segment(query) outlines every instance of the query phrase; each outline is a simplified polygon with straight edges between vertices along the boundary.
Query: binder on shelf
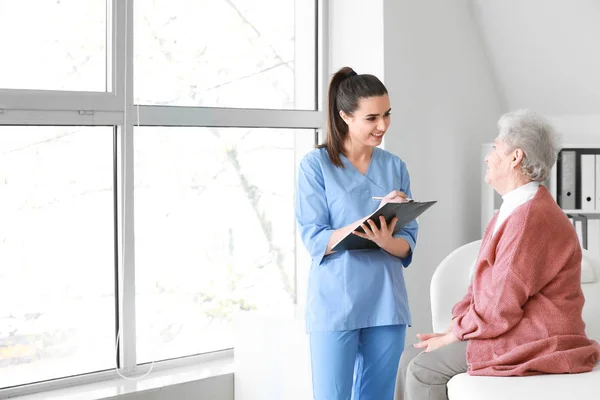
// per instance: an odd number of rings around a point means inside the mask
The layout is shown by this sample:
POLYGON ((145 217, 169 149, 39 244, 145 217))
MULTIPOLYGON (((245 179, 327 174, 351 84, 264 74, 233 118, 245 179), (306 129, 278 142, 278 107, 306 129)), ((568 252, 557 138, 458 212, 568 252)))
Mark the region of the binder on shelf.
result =
POLYGON ((575 229, 581 245, 584 249, 588 250, 588 219, 585 215, 575 214, 569 214, 568 217, 573 220, 573 225, 575 229))
POLYGON ((576 209, 576 152, 569 149, 569 151, 561 151, 560 161, 561 173, 559 178, 560 180, 560 185, 561 189, 559 195, 560 206, 564 209, 576 209))
POLYGON ((595 173, 595 162, 596 154, 581 154, 580 158, 581 178, 581 210, 592 211, 596 209, 595 203, 596 195, 595 180, 596 182, 595 173))
POLYGON ((599 211, 600 211, 600 154, 596 154, 595 157, 595 209, 599 211))
POLYGON ((587 246, 588 244, 587 250, 596 256, 600 256, 600 220, 594 218, 588 215, 587 230, 587 246))

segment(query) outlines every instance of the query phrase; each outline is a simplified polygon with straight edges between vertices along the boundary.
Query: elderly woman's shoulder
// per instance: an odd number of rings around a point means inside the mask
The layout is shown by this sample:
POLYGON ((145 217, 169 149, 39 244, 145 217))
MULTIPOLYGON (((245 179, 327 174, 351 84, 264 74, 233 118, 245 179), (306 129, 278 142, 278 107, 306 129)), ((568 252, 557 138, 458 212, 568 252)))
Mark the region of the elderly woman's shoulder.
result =
POLYGON ((556 218, 555 221, 560 221, 569 225, 571 224, 563 210, 558 205, 546 187, 542 185, 539 188, 534 199, 527 204, 528 214, 539 218, 545 220, 556 218))

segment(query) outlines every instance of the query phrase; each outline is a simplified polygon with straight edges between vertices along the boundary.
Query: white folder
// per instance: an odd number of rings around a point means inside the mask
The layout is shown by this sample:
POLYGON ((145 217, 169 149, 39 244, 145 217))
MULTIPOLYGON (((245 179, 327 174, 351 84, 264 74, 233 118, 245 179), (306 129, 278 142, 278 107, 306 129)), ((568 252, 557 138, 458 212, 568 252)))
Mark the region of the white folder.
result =
MULTIPOLYGON (((593 254, 600 257, 600 220, 596 219, 588 219, 588 250, 593 254)), ((600 212, 600 154, 595 154, 595 202, 596 210, 600 212)))
MULTIPOLYGON (((571 216, 569 218, 572 223, 578 237, 580 243, 583 248, 587 249, 587 240, 584 240, 583 223, 580 217, 578 216, 575 217, 571 216)), ((587 237, 584 238, 587 239, 587 237)))
POLYGON ((588 219, 588 227, 587 250, 595 256, 600 257, 600 220, 596 219, 588 219))
POLYGON ((596 159, 596 155, 592 154, 581 154, 581 209, 584 210, 592 211, 596 209, 596 179, 595 175, 596 169, 595 163, 596 159))
POLYGON ((596 154, 595 157, 595 193, 596 195, 595 200, 596 210, 600 210, 600 154, 596 154))

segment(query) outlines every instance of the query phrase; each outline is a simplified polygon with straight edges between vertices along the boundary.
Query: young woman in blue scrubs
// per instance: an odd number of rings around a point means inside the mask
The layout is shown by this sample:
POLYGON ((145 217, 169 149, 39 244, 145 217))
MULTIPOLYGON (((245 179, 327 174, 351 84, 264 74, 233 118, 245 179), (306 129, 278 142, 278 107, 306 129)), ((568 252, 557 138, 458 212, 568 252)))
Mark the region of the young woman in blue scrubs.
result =
POLYGON ((409 176, 404 162, 398 157, 378 147, 390 124, 390 102, 387 90, 381 81, 373 75, 355 73, 350 67, 343 67, 331 78, 328 96, 328 128, 326 142, 301 159, 296 201, 296 216, 303 241, 313 258, 309 276, 306 317, 310 343, 314 400, 366 400, 392 400, 398 363, 404 347, 406 327, 411 322, 403 273, 403 268, 410 264, 417 237, 417 222, 413 221, 396 234, 391 235, 395 220, 378 228, 370 221, 362 226, 366 233, 361 235, 377 243, 380 249, 331 252, 332 246, 359 222, 381 205, 372 196, 385 196, 382 202, 399 201, 411 196, 409 176))

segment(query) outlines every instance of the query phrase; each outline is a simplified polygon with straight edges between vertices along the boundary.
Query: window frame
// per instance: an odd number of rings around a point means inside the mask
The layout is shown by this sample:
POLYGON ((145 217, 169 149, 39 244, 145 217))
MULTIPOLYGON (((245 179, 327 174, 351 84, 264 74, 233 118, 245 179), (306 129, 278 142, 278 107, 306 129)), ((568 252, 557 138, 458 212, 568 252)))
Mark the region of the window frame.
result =
POLYGON ((133 0, 120 1, 116 0, 106 0, 106 35, 107 57, 106 62, 107 92, 49 90, 17 89, 6 89, 0 88, 0 108, 5 114, 22 111, 33 110, 64 111, 83 111, 122 112, 124 103, 125 58, 125 42, 117 40, 125 34, 125 19, 129 18, 126 14, 126 3, 133 0))
MULTIPOLYGON (((141 126, 178 126, 315 129, 315 143, 322 141, 325 115, 327 85, 329 78, 329 0, 314 0, 315 31, 315 110, 298 110, 198 107, 133 105, 133 20, 134 0, 107 0, 107 52, 107 75, 109 91, 105 93, 33 90, 0 89, 0 125, 78 125, 82 126, 109 125, 116 127, 115 163, 116 167, 116 234, 116 267, 119 272, 115 284, 120 289, 116 292, 120 333, 118 357, 118 373, 126 375, 147 372, 148 364, 138 364, 136 359, 134 199, 134 168, 133 129, 141 122, 141 126)), ((61 378, 0 389, 0 398, 18 396, 95 382, 119 377, 116 369, 61 378)), ((297 292, 297 315, 303 314, 306 279, 308 271, 308 257, 296 232, 296 263, 295 284, 297 292)), ((155 362, 154 369, 164 369, 205 362, 219 358, 233 358, 233 349, 155 362)))

